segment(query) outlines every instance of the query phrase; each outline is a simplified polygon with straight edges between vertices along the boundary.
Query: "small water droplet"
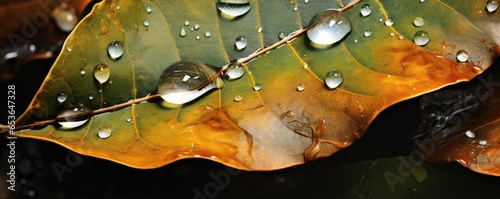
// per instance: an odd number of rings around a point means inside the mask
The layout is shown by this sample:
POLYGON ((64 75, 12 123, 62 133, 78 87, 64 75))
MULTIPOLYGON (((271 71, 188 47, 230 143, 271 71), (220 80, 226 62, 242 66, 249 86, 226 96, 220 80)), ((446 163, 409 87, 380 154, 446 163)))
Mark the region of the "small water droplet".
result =
POLYGON ((60 104, 61 103, 65 102, 67 98, 67 94, 64 92, 60 92, 59 94, 58 92, 57 100, 60 104))
POLYGON ((387 18, 389 19, 385 20, 384 24, 387 26, 391 26, 395 23, 394 22, 393 18, 387 18))
POLYGON ((80 73, 82 76, 86 74, 86 71, 83 69, 81 69, 80 73))
POLYGON ((398 37, 399 40, 403 40, 404 38, 404 36, 400 35, 398 37))
POLYGON ((196 38, 196 40, 200 40, 200 36, 198 35, 194 38, 196 38))
POLYGON ((145 7, 147 8, 145 9, 147 13, 151 13, 152 11, 152 7, 149 5, 145 7))
POLYGON ((494 12, 498 9, 499 5, 499 4, 497 0, 488 0, 486 4, 486 10, 490 13, 494 12))
POLYGON ((262 87, 261 84, 257 83, 256 83, 253 88, 253 90, 258 91, 260 91, 262 87))
POLYGON ((80 103, 70 103, 63 108, 61 112, 57 117, 58 118, 63 118, 63 121, 58 121, 58 122, 62 127, 67 129, 74 128, 78 127, 84 124, 91 116, 92 110, 84 105, 80 103))
POLYGON ((144 26, 147 27, 149 26, 149 23, 146 19, 143 23, 144 26))
POLYGON ((297 91, 301 92, 305 90, 305 85, 303 84, 299 84, 296 89, 297 89, 297 91))
POLYGON ((363 35, 365 36, 363 37, 369 37, 373 34, 372 33, 370 29, 366 29, 363 35))
POLYGON ((190 27, 190 31, 194 31, 194 30, 193 26, 191 29, 190 27))
POLYGON ((98 129, 97 136, 102 139, 106 139, 110 137, 112 134, 112 129, 110 127, 106 126, 103 126, 98 129))
POLYGON ((101 64, 96 65, 93 72, 95 79, 101 83, 102 84, 109 80, 110 75, 110 71, 109 67, 105 64, 99 63, 101 64))
POLYGON ((477 143, 482 146, 487 146, 488 145, 488 141, 486 140, 481 140, 477 143))
POLYGON ((243 96, 238 94, 238 95, 235 96, 234 99, 235 102, 241 102, 243 100, 243 96))
POLYGON ((181 27, 180 31, 180 35, 181 37, 185 37, 187 34, 187 33, 184 27, 181 27))
POLYGON ((206 35, 204 36, 208 38, 211 37, 212 33, 210 31, 206 31, 204 35, 206 35))
POLYGON ((415 34, 413 39, 414 43, 420 46, 424 46, 429 43, 430 39, 429 34, 425 31, 417 31, 415 34))
POLYGON ((418 0, 422 3, 426 1, 424 0, 418 0))
POLYGON ((293 8, 293 11, 297 11, 298 9, 298 4, 295 4, 293 8))
POLYGON ((132 119, 131 118, 127 118, 126 121, 127 123, 131 123, 132 121, 132 119))
POLYGON ((93 100, 94 98, 93 94, 89 94, 88 98, 89 100, 93 100))
POLYGON ((124 51, 124 49, 123 44, 119 41, 112 41, 108 46, 107 51, 108 49, 108 54, 112 60, 115 60, 119 58, 123 55, 124 51))
POLYGON ((278 35, 278 39, 281 40, 285 38, 285 34, 282 32, 281 31, 278 35))
POLYGON ((258 27, 257 32, 261 33, 263 31, 263 27, 258 27))
POLYGON ((185 26, 189 26, 190 24, 190 22, 186 20, 184 23, 185 26))
POLYGON ((225 0, 221 0, 217 2, 216 6, 218 10, 219 10, 222 17, 230 20, 243 15, 247 13, 251 8, 251 6, 248 0, 231 1, 225 0))
POLYGON ((424 19, 421 17, 416 17, 413 22, 413 24, 417 27, 422 27, 424 24, 424 19))
POLYGON ((241 77, 245 74, 245 70, 243 66, 236 64, 230 66, 229 67, 226 72, 228 79, 232 80, 237 79, 241 77))
POLYGON ((194 30, 199 30, 200 29, 200 25, 199 24, 195 24, 194 26, 194 30))
POLYGON ((64 3, 60 6, 55 8, 52 13, 53 16, 55 21, 58 28, 65 32, 71 32, 74 28, 78 22, 78 19, 76 15, 75 10, 74 8, 71 9, 67 8, 65 3, 64 3))
POLYGON ((203 88, 198 88, 215 76, 216 72, 209 66, 198 62, 188 61, 180 61, 172 64, 165 69, 161 75, 158 82, 158 91, 162 98, 166 101, 173 104, 184 104, 198 98, 210 90, 217 88, 222 88, 224 83, 221 78, 218 77, 203 88), (190 78, 192 77, 199 77, 197 78, 190 78))
POLYGON ((235 44, 236 49, 240 51, 244 49, 245 47, 246 49, 247 43, 246 37, 242 36, 238 36, 236 39, 235 44))
POLYGON ((319 13, 312 18, 309 23, 309 28, 307 31, 307 35, 310 40, 315 43, 321 45, 330 45, 335 43, 343 39, 352 29, 351 23, 348 17, 344 13, 337 10, 328 9, 319 13))
POLYGON ((475 138, 476 136, 475 132, 470 130, 467 130, 465 133, 465 135, 469 138, 475 138))
POLYGON ((391 32, 389 35, 392 37, 395 35, 394 32, 391 32))
POLYGON ((457 61, 462 62, 467 62, 469 59, 469 57, 468 53, 464 50, 459 50, 457 53, 456 57, 457 61))
POLYGON ((359 41, 356 39, 353 41, 356 43, 359 41))
POLYGON ((337 70, 332 70, 328 72, 325 77, 325 83, 329 89, 334 89, 340 86, 344 79, 343 80, 343 75, 341 71, 337 70))
POLYGON ((72 47, 71 46, 67 46, 66 49, 66 51, 71 52, 72 51, 72 47))
POLYGON ((309 3, 309 0, 304 0, 305 5, 306 4, 309 3))
POLYGON ((364 4, 361 6, 360 13, 361 15, 365 17, 370 15, 372 11, 372 9, 370 5, 368 4, 364 4))
POLYGON ((120 5, 116 5, 116 10, 120 10, 121 6, 120 8, 120 5))
POLYGON ((380 17, 378 21, 380 22, 383 22, 383 19, 381 18, 380 17))

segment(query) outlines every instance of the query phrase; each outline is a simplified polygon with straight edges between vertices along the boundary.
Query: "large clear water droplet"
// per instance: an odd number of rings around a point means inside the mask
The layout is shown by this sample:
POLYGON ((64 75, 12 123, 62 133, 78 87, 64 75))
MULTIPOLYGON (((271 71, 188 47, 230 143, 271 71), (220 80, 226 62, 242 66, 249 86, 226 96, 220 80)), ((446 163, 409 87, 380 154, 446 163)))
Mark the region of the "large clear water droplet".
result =
POLYGON ((424 19, 421 17, 416 17, 413 22, 413 23, 416 27, 420 27, 424 25, 424 19))
POLYGON ((361 15, 367 17, 365 16, 369 16, 371 14, 372 10, 371 6, 368 4, 364 4, 361 6, 360 13, 361 15))
POLYGON ((429 34, 425 31, 417 31, 415 34, 413 39, 414 43, 420 46, 424 46, 429 43, 430 39, 429 34))
POLYGON ((233 19, 237 17, 241 16, 247 13, 251 8, 251 6, 248 0, 221 0, 217 2, 216 6, 218 10, 219 10, 222 17, 228 19, 233 19))
POLYGON ((78 127, 82 125, 91 117, 92 111, 91 109, 80 103, 70 103, 62 109, 61 113, 56 117, 58 118, 62 118, 63 120, 57 122, 64 128, 68 128, 66 129, 74 128, 78 127))
POLYGON ((162 98, 166 101, 173 104, 184 104, 193 100, 199 97, 211 89, 222 88, 224 83, 222 79, 218 77, 214 80, 202 88, 199 88, 217 74, 210 66, 202 63, 190 61, 179 61, 168 66, 162 73, 158 82, 158 91, 162 98))
POLYGON ((238 36, 235 41, 235 46, 238 51, 239 49, 239 51, 244 49, 245 47, 246 49, 247 43, 246 37, 242 36, 238 36))
POLYGON ((109 138, 112 134, 112 129, 110 127, 106 126, 101 126, 98 130, 97 135, 99 138, 104 139, 109 138))
POLYGON ((335 43, 343 39, 352 29, 351 23, 348 17, 343 13, 337 10, 328 9, 319 13, 312 18, 309 23, 309 28, 307 31, 307 35, 310 40, 315 43, 321 45, 330 45, 335 43))
POLYGON ((486 10, 490 13, 494 12, 498 9, 499 5, 499 4, 497 0, 488 0, 486 4, 486 10))
POLYGON ((325 77, 325 82, 326 86, 330 89, 334 89, 340 86, 344 79, 343 80, 343 75, 341 71, 337 70, 332 70, 328 72, 325 77))
POLYGON ((52 13, 53 16, 55 21, 58 28, 65 32, 71 32, 74 28, 78 22, 78 19, 74 8, 69 9, 68 7, 67 9, 66 3, 62 3, 61 6, 55 8, 52 13))
POLYGON ((101 64, 96 65, 93 72, 95 79, 101 83, 102 84, 108 81, 108 80, 110 76, 110 71, 109 67, 105 64, 99 63, 101 64))
POLYGON ((393 18, 387 18, 389 19, 385 20, 384 24, 387 26, 391 26, 394 25, 394 21, 393 18))
POLYGON ((187 34, 187 33, 184 27, 181 27, 180 31, 180 35, 181 37, 185 37, 187 34))
POLYGON ((253 88, 253 90, 258 91, 260 91, 262 87, 260 83, 256 83, 253 88))
POLYGON ((67 94, 64 92, 60 92, 59 94, 58 92, 57 100, 59 103, 63 103, 65 102, 67 98, 67 94))
POLYGON ((365 30, 364 34, 363 32, 364 37, 369 37, 373 34, 372 33, 370 29, 366 29, 368 30, 365 30))
POLYGON ((457 53, 456 57, 457 61, 462 62, 467 62, 469 59, 469 57, 468 53, 464 50, 459 50, 457 53))
POLYGON ((124 51, 124 49, 123 44, 119 41, 112 41, 108 46, 107 51, 108 49, 108 54, 112 60, 115 60, 119 58, 123 55, 124 51))
POLYGON ((228 79, 232 80, 237 79, 241 77, 245 74, 245 68, 243 66, 236 64, 230 65, 226 72, 228 79))

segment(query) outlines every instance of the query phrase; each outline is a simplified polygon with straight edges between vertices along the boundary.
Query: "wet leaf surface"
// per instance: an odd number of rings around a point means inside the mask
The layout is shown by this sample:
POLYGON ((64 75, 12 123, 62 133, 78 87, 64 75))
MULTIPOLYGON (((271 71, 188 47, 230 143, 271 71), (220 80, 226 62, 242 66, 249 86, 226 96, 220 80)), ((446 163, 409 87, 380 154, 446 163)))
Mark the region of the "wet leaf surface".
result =
POLYGON ((316 49, 304 35, 245 64, 246 75, 236 80, 225 80, 224 88, 209 93, 190 103, 174 108, 164 106, 156 99, 118 109, 112 106, 143 97, 156 92, 158 79, 165 67, 179 60, 194 60, 220 67, 237 58, 246 57, 256 50, 277 41, 279 32, 291 32, 299 29, 315 14, 332 6, 331 2, 313 1, 294 11, 294 7, 282 2, 250 2, 252 9, 246 14, 233 20, 227 20, 219 16, 214 1, 181 2, 158 2, 106 1, 96 5, 91 13, 79 24, 66 41, 63 50, 29 108, 16 123, 21 125, 55 118, 66 103, 77 102, 96 110, 113 110, 112 112, 95 115, 79 128, 66 130, 57 125, 50 124, 40 129, 18 132, 17 136, 52 141, 80 153, 114 161, 136 168, 156 168, 180 159, 196 157, 209 159, 237 168, 248 170, 269 170, 287 167, 330 155, 350 145, 362 136, 368 126, 378 113, 395 103, 457 82, 469 80, 489 66, 498 54, 498 35, 494 27, 499 23, 498 13, 484 14, 484 2, 461 3, 442 1, 427 1, 423 3, 408 0, 395 2, 363 1, 371 4, 373 11, 369 17, 360 16, 361 3, 345 11, 352 23, 354 29, 343 41, 325 49, 316 49), (415 16, 425 16, 427 23, 424 27, 432 40, 422 48, 412 42, 413 35, 420 29, 412 25, 415 16), (323 81, 324 75, 333 69, 343 72, 344 81, 336 90, 327 89, 323 81), (101 84, 93 77, 94 66, 105 63, 110 69, 110 79, 101 84), (114 41, 123 42, 124 52, 121 57, 110 59, 107 50, 109 44, 114 41), (235 49, 234 40, 244 34, 249 44, 241 51, 235 49), (456 51, 465 49, 470 57, 469 62, 456 63, 456 51), (98 135, 102 128, 111 129, 112 135, 103 140, 98 135), (380 22, 393 17, 394 25, 387 26, 380 22), (195 29, 183 36, 179 33, 183 27, 195 29), (61 92, 68 96, 62 102, 56 98, 61 92), (362 35, 368 28, 373 32, 369 38, 362 35), (253 88, 258 82, 262 88, 256 92, 253 88), (203 37, 206 31, 211 31, 211 37, 203 37), (305 89, 300 92, 296 90, 302 84, 305 89))

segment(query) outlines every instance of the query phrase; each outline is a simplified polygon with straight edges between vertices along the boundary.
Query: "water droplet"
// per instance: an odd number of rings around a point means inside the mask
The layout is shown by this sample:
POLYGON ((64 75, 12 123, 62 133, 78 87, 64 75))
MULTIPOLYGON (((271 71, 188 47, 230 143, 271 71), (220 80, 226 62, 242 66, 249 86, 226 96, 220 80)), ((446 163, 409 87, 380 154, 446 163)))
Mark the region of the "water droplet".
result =
POLYGON ((387 26, 391 26, 395 23, 394 22, 393 18, 387 18, 389 19, 385 20, 384 24, 387 26))
POLYGON ((147 27, 149 26, 149 23, 146 19, 143 23, 144 26, 147 27))
POLYGON ((344 79, 343 80, 343 75, 341 71, 337 70, 332 70, 328 72, 325 77, 325 83, 329 89, 334 89, 340 86, 344 79))
POLYGON ((486 10, 490 13, 494 12, 498 9, 499 5, 499 4, 497 0, 488 0, 486 4, 486 10))
POLYGON ((465 133, 465 135, 469 138, 475 138, 476 136, 475 132, 470 130, 467 130, 465 133))
POLYGON ((245 70, 243 66, 236 64, 230 66, 229 67, 226 72, 228 79, 232 80, 237 79, 241 77, 245 74, 245 70))
POLYGON ((281 31, 278 35, 278 39, 281 40, 285 38, 285 34, 282 32, 281 31))
POLYGON ((219 10, 222 17, 228 19, 233 19, 237 17, 241 16, 247 13, 251 8, 251 6, 248 0, 221 0, 217 2, 216 6, 218 10, 219 10))
POLYGON ((52 13, 53 16, 55 21, 58 28, 65 32, 71 32, 74 28, 78 22, 78 19, 75 13, 75 9, 74 8, 70 9, 67 8, 65 3, 64 3, 60 6, 55 8, 52 13))
POLYGON ((194 30, 193 26, 190 30, 190 31, 194 31, 194 30))
POLYGON ((294 8, 293 6, 293 11, 297 11, 298 9, 298 4, 295 4, 294 8))
POLYGON ((421 17, 416 17, 413 22, 413 23, 416 27, 420 27, 424 25, 424 19, 421 17))
POLYGON ((426 1, 424 0, 418 0, 422 3, 426 1))
POLYGON ((301 92, 305 90, 305 85, 303 84, 299 84, 297 87, 297 91, 301 92))
POLYGON ((194 26, 194 30, 196 30, 200 29, 200 25, 199 24, 195 24, 194 26))
POLYGON ((203 88, 198 88, 201 86, 217 74, 210 66, 202 63, 190 61, 179 61, 168 66, 162 73, 158 82, 158 91, 162 98, 166 101, 173 104, 184 104, 193 100, 201 96, 208 91, 217 88, 222 88, 224 83, 221 78, 218 77, 203 88), (199 77, 197 78, 193 78, 185 79, 186 76, 193 77, 199 77))
POLYGON ((180 35, 181 37, 185 37, 187 34, 187 33, 184 27, 181 27, 180 31, 180 35))
POLYGON ((356 39, 353 41, 356 43, 359 41, 356 39))
POLYGON ((82 76, 86 74, 86 71, 83 69, 81 69, 80 73, 82 76))
POLYGON ((116 8, 116 10, 120 10, 121 6, 120 8, 120 5, 117 5, 116 8))
POLYGON ((309 3, 309 0, 304 0, 305 5, 306 4, 309 3))
POLYGON ((109 67, 105 64, 99 63, 101 64, 96 65, 93 72, 95 79, 101 83, 102 84, 109 80, 110 75, 110 71, 109 67))
POLYGON ((404 36, 400 35, 398 37, 399 40, 403 40, 404 38, 404 36))
POLYGON ((389 35, 392 37, 395 35, 394 32, 391 32, 389 35))
POLYGON ((119 58, 123 55, 124 51, 124 49, 123 44, 119 41, 112 41, 108 46, 107 51, 108 49, 108 54, 112 60, 115 60, 119 58))
POLYGON ((469 59, 469 57, 468 53, 464 50, 459 50, 457 53, 456 57, 457 61, 462 62, 467 62, 469 59))
POLYGON ((190 22, 186 20, 184 23, 185 26, 189 26, 190 24, 190 22))
POLYGON ((365 36, 363 37, 369 37, 373 34, 372 33, 370 29, 366 29, 363 35, 365 36))
POLYGON ((147 13, 151 13, 152 11, 152 7, 148 5, 147 7, 146 5, 146 9, 145 9, 147 13))
POLYGON ((261 84, 257 83, 256 83, 253 88, 253 90, 258 91, 260 91, 262 87, 261 84))
POLYGON ((67 46, 66 49, 66 51, 71 52, 72 51, 72 47, 71 46, 67 46))
POLYGON ((481 140, 477 143, 482 146, 487 146, 488 145, 488 141, 486 140, 481 140))
POLYGON ((360 12, 362 16, 366 16, 365 17, 370 15, 372 11, 372 9, 370 5, 369 4, 365 4, 361 6, 360 12))
POLYGON ((425 31, 417 31, 415 34, 413 39, 414 43, 420 46, 424 46, 429 43, 430 39, 429 34, 425 31))
POLYGON ((235 102, 241 102, 243 100, 243 96, 238 94, 238 95, 235 96, 234 99, 235 102))
POLYGON ((199 41, 200 37, 198 34, 195 38, 196 38, 197 41, 198 39, 199 41))
POLYGON ((205 35, 205 37, 209 38, 212 34, 210 31, 206 31, 204 35, 205 35))
POLYGON ((110 127, 106 126, 103 126, 98 129, 97 136, 102 139, 105 139, 110 137, 112 133, 112 129, 110 127))
POLYGON ((310 40, 315 43, 321 45, 330 45, 335 43, 339 41, 345 37, 352 29, 351 23, 348 17, 343 13, 337 10, 328 9, 319 13, 312 18, 309 23, 309 28, 307 31, 307 35, 310 40))
POLYGON ((127 123, 131 123, 132 121, 132 119, 131 118, 127 118, 126 121, 127 123))
POLYGON ((246 37, 242 36, 238 36, 236 39, 235 44, 236 49, 240 51, 244 49, 245 47, 246 49, 247 43, 246 37))
POLYGON ((61 118, 64 120, 62 121, 58 121, 59 124, 64 128, 70 129, 71 128, 75 128, 80 126, 84 124, 91 116, 92 110, 84 105, 80 103, 70 103, 63 108, 61 112, 57 117, 57 118, 61 118))
POLYGON ((257 32, 261 33, 263 31, 263 27, 259 27, 257 30, 257 32))
POLYGON ((58 92, 57 100, 60 104, 61 103, 65 102, 67 98, 67 94, 64 92, 60 92, 59 94, 58 92))
POLYGON ((89 100, 93 100, 94 98, 95 97, 91 94, 89 94, 88 98, 89 100))
POLYGON ((380 22, 383 22, 383 19, 381 18, 380 17, 378 21, 380 22))

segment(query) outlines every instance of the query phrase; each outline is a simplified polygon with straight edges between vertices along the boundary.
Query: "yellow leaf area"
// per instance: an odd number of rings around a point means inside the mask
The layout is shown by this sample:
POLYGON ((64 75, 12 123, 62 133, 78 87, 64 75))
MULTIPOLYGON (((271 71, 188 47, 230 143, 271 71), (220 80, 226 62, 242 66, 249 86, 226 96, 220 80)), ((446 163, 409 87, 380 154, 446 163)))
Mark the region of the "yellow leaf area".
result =
MULTIPOLYGON (((330 155, 348 146, 361 137, 375 116, 390 105, 457 82, 469 80, 488 67, 498 54, 497 47, 467 19, 442 2, 427 0, 425 4, 409 1, 398 1, 410 5, 396 8, 388 1, 362 1, 371 4, 373 11, 369 17, 360 17, 361 3, 346 11, 353 25, 353 30, 343 41, 323 49, 317 49, 312 46, 306 35, 302 35, 244 65, 247 74, 236 80, 225 79, 224 87, 206 94, 192 102, 173 108, 165 106, 157 99, 94 116, 82 126, 75 129, 65 130, 56 125, 48 125, 42 129, 21 131, 16 136, 45 140, 57 143, 79 153, 110 160, 136 168, 156 168, 183 158, 205 158, 244 170, 270 170, 288 167, 330 155), (440 18, 429 18, 427 30, 433 37, 425 48, 415 45, 411 38, 418 29, 404 18, 410 8, 425 10, 427 6, 434 7, 441 13, 440 18), (328 89, 324 83, 325 74, 332 69, 342 71, 344 80, 339 88, 328 89), (463 47, 470 50, 471 61, 461 63, 447 57, 463 47), (457 23, 464 26, 461 36, 446 37, 457 23), (390 17, 402 17, 394 26, 386 26, 378 21, 390 17), (98 137, 99 129, 104 127, 112 129, 111 137, 104 139, 98 137), (363 33, 368 27, 374 34, 364 38, 363 33), (262 88, 256 91, 252 88, 258 83, 262 88), (296 90, 299 85, 304 87, 303 91, 296 90)), ((54 118, 63 106, 55 99, 59 92, 68 92, 68 102, 79 102, 96 109, 122 103, 156 92, 158 78, 165 67, 178 60, 194 60, 218 66, 226 64, 235 56, 241 55, 234 48, 235 35, 245 35, 249 41, 246 51, 250 54, 255 48, 276 40, 278 30, 272 28, 282 26, 283 21, 277 13, 293 14, 292 27, 302 23, 302 17, 311 16, 324 9, 328 2, 318 0, 302 6, 298 13, 275 1, 251 1, 252 8, 249 13, 231 22, 218 16, 215 1, 133 2, 105 1, 96 5, 90 15, 81 22, 64 45, 73 49, 62 52, 27 112, 19 119, 20 123, 29 123, 38 118, 54 118), (195 39, 197 34, 203 35, 204 31, 189 33, 185 38, 177 34, 185 20, 210 28, 212 36, 195 39), (101 85, 92 76, 92 68, 103 61, 110 67, 111 75, 109 81, 101 85), (108 43, 115 40, 123 41, 126 51, 119 60, 109 60, 106 50, 108 43), (149 15, 144 9, 148 4, 153 10, 149 15), (142 26, 144 19, 149 21, 149 27, 142 26), (81 69, 87 71, 84 76, 79 73, 81 69), (272 8, 275 12, 260 12, 272 8), (264 27, 259 31, 253 27, 264 27), (95 99, 89 99, 90 93, 95 99)))

